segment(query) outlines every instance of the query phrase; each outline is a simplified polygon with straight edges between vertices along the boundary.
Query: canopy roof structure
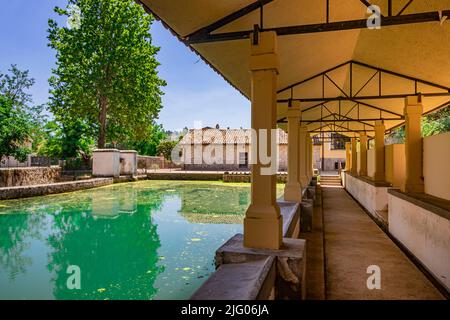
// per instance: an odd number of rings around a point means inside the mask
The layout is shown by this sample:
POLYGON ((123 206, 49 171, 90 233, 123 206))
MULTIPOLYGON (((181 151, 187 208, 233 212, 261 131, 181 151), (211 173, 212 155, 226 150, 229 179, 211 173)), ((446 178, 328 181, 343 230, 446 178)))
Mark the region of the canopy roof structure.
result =
POLYGON ((145 9, 156 17, 184 43, 197 53, 232 85, 249 99, 251 82, 249 69, 250 49, 252 34, 262 31, 275 31, 278 35, 278 53, 280 64, 277 88, 277 119, 279 126, 285 129, 286 115, 289 102, 296 99, 302 102, 302 121, 313 135, 325 132, 337 132, 352 137, 361 131, 367 131, 370 137, 375 120, 384 120, 387 131, 403 124, 404 97, 421 94, 425 114, 448 105, 450 101, 450 21, 450 0, 239 0, 227 1, 205 0, 140 0, 145 9), (380 6, 382 15, 380 29, 367 29, 368 8, 371 4, 380 6))

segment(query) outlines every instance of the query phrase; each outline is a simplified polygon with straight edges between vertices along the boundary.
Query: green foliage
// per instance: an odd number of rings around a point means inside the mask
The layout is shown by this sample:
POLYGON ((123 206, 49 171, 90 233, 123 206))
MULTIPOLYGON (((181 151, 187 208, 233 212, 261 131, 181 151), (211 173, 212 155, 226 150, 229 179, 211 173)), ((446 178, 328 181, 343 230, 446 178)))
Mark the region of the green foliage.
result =
POLYGON ((159 49, 152 45, 151 36, 149 32, 153 17, 145 14, 142 7, 132 0, 69 0, 67 9, 55 8, 55 13, 68 18, 68 26, 58 26, 54 20, 49 20, 48 38, 50 47, 56 50, 57 64, 49 81, 51 87, 50 110, 58 117, 63 118, 80 119, 95 130, 99 148, 105 147, 106 140, 116 143, 122 141, 145 141, 151 136, 147 127, 157 116, 161 108, 161 88, 166 83, 158 77, 157 69, 158 63, 155 56, 159 49))
MULTIPOLYGON (((445 108, 422 117, 422 122, 421 124, 423 137, 425 137, 443 133, 450 131, 450 106, 445 107, 445 108)), ((389 136, 395 143, 404 143, 405 139, 405 127, 401 126, 393 131, 389 136)))
POLYGON ((87 161, 91 156, 94 143, 91 131, 88 125, 81 120, 75 120, 71 122, 64 122, 50 121, 45 126, 45 132, 46 136, 43 144, 39 149, 39 155, 42 155, 54 158, 62 159, 73 158, 81 158, 87 161))
POLYGON ((5 157, 12 156, 20 161, 25 161, 30 151, 30 149, 24 146, 30 135, 31 129, 31 121, 29 115, 23 111, 14 107, 14 100, 4 95, 0 95, 0 158, 5 157))
POLYGON ((178 141, 171 141, 165 140, 167 141, 163 141, 158 145, 157 150, 157 154, 160 155, 162 154, 166 160, 171 160, 171 155, 172 151, 178 143, 178 141))
POLYGON ((434 113, 432 113, 422 118, 422 133, 424 137, 438 134, 443 133, 450 131, 450 106, 446 107, 434 113))
POLYGON ((27 91, 34 85, 35 81, 32 77, 30 79, 28 70, 20 71, 16 65, 12 65, 6 74, 0 74, 0 95, 4 96, 10 100, 15 111, 26 115, 27 120, 29 127, 29 140, 32 144, 32 151, 36 151, 38 146, 42 142, 43 136, 43 128, 45 121, 42 113, 44 109, 44 105, 33 105, 33 101, 31 96, 27 91))
POLYGON ((167 136, 161 125, 154 124, 148 127, 149 132, 148 138, 142 140, 132 141, 127 144, 127 149, 132 149, 138 151, 138 154, 143 155, 149 156, 153 156, 157 155, 157 147, 163 140, 167 138, 167 136))
POLYGON ((29 89, 34 85, 35 81, 33 78, 29 78, 29 70, 23 71, 19 70, 16 65, 12 65, 9 70, 9 74, 0 74, 0 94, 8 98, 11 102, 14 108, 24 111, 27 107, 28 104, 32 103, 31 95, 25 91, 29 89))

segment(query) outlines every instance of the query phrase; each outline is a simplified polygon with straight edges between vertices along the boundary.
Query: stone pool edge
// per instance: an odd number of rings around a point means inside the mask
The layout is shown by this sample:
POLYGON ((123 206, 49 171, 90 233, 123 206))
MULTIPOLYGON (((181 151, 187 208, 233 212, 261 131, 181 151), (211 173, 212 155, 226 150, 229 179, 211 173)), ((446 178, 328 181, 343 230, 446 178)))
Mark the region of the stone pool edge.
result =
POLYGON ((114 178, 93 178, 95 179, 82 180, 65 182, 45 184, 36 185, 28 186, 22 186, 8 187, 0 188, 0 200, 8 200, 41 196, 77 191, 99 187, 110 185, 114 183, 114 178))

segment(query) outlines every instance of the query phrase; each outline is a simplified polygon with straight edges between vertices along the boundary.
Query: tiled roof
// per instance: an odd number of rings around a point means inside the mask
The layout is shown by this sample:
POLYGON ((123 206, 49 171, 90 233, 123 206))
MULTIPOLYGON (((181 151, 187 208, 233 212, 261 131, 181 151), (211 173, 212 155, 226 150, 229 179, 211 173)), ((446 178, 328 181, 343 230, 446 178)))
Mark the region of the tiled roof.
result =
MULTIPOLYGON (((184 145, 199 144, 249 144, 251 141, 251 129, 220 129, 205 128, 201 129, 190 129, 180 142, 180 144, 184 145)), ((279 144, 287 144, 288 138, 286 132, 280 129, 277 129, 279 138, 279 144)))

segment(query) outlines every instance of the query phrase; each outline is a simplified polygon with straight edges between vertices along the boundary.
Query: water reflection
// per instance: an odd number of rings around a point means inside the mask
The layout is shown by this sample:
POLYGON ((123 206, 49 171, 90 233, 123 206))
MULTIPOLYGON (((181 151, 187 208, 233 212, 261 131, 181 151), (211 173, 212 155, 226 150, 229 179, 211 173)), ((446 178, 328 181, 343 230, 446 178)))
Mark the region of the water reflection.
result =
MULTIPOLYGON (((122 191, 117 195, 112 197, 111 195, 101 196, 97 194, 91 198, 92 208, 92 214, 94 218, 114 219, 119 217, 121 213, 122 214, 127 214, 131 215, 137 212, 137 197, 138 191, 132 186, 122 191)), ((159 200, 162 202, 162 199, 159 200)))
POLYGON ((143 182, 96 189, 75 193, 15 201, 0 202, 0 299, 11 298, 24 299, 126 299, 187 298, 207 277, 213 270, 213 257, 215 249, 228 237, 240 230, 244 213, 249 203, 249 188, 233 188, 206 184, 196 184, 143 182), (81 290, 68 290, 66 283, 69 276, 66 272, 68 265, 78 265, 81 270, 81 290))
POLYGON ((19 214, 14 214, 1 216, 0 223, 0 270, 3 270, 7 274, 9 278, 13 280, 20 274, 25 273, 27 268, 32 264, 31 258, 24 253, 30 246, 29 238, 40 239, 40 231, 43 225, 43 217, 39 215, 27 214, 19 214))

